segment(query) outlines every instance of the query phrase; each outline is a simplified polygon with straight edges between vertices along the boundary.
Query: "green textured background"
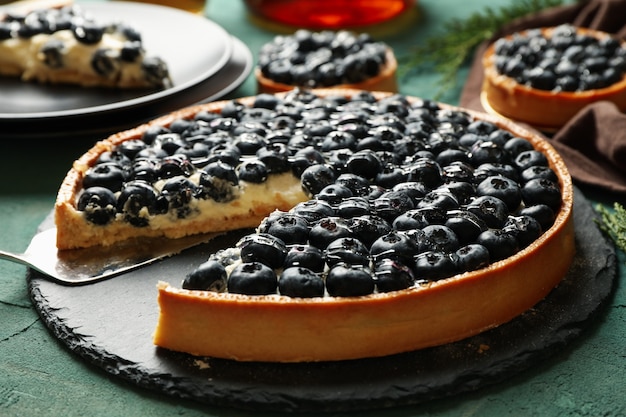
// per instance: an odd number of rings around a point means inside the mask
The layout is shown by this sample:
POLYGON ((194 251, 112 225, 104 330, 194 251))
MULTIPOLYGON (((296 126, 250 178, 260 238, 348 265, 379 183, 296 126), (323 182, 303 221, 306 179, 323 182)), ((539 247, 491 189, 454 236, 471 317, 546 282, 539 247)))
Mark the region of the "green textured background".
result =
MULTIPOLYGON (((67 350, 49 334, 29 301, 25 279, 25 266, 0 261, 0 416, 258 416, 262 414, 210 407, 190 402, 174 401, 164 396, 137 388, 85 363, 67 350)), ((620 278, 615 293, 598 319, 586 332, 555 356, 499 385, 451 398, 411 407, 403 407, 357 414, 363 416, 387 416, 391 417, 434 416, 626 416, 626 289, 624 282, 625 254, 618 252, 620 278)), ((0 131, 0 248, 11 251, 24 251, 39 224, 52 209, 57 189, 70 164, 97 140, 24 140, 16 144, 3 139, 0 131)), ((419 17, 408 29, 392 35, 387 33, 379 35, 401 55, 426 37, 437 33, 444 21, 453 18, 462 18, 489 5, 495 8, 513 3, 505 0, 464 1, 460 0, 422 0, 419 4, 419 17)), ((240 0, 210 0, 206 15, 247 44, 256 58, 256 50, 276 34, 250 24, 240 0)), ((439 77, 432 73, 426 73, 401 80, 401 93, 432 99, 438 89, 439 77)), ((595 190, 583 189, 592 200, 611 206, 613 201, 625 202, 624 196, 612 195, 595 190)), ((254 79, 250 77, 230 97, 253 95, 255 91, 254 79)), ((442 96, 441 101, 458 104, 458 89, 442 96)), ((466 70, 459 74, 460 87, 466 75, 466 70)))

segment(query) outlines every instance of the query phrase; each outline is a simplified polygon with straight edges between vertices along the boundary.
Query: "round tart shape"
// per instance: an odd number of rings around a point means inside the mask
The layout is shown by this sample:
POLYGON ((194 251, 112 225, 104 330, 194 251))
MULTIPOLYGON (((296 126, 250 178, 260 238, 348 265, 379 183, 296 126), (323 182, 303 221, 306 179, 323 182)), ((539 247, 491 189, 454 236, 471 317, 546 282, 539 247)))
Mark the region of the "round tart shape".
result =
POLYGON ((271 42, 263 46, 259 54, 259 62, 254 71, 258 93, 274 93, 288 91, 297 87, 312 88, 335 88, 390 92, 394 93, 398 91, 396 78, 397 62, 392 49, 381 42, 375 42, 367 34, 357 35, 347 31, 333 32, 329 31, 315 32, 302 29, 289 36, 278 36, 271 42), (277 70, 281 74, 274 74, 277 70))
POLYGON ((490 45, 483 55, 484 78, 481 96, 483 107, 490 112, 549 131, 560 128, 584 107, 595 102, 604 100, 614 102, 621 111, 626 110, 626 67, 624 63, 626 44, 613 39, 608 33, 565 25, 524 31, 502 38, 490 45), (549 73, 553 76, 571 75, 574 79, 578 79, 577 71, 593 72, 585 69, 586 62, 594 72, 598 66, 605 71, 612 71, 610 85, 596 82, 597 78, 588 82, 586 87, 569 87, 565 81, 562 85, 554 86, 552 81, 547 82, 548 88, 541 86, 543 76, 549 73), (598 57, 596 45, 606 45, 610 43, 620 51, 615 61, 602 63, 602 57, 598 57), (509 52, 528 62, 521 67, 514 68, 519 59, 507 55, 506 49, 522 40, 525 44, 520 52, 509 52), (520 83, 514 74, 529 75, 532 80, 526 77, 524 83, 520 83))
MULTIPOLYGON (((490 123, 532 144, 534 158, 541 154, 556 176, 560 190, 554 222, 541 236, 513 255, 491 262, 488 266, 438 279, 418 281, 408 288, 386 292, 379 291, 359 296, 318 296, 307 298, 286 296, 276 293, 261 295, 182 289, 163 282, 158 285, 160 313, 154 339, 156 346, 197 355, 247 361, 294 362, 315 361, 331 361, 383 356, 445 344, 477 334, 506 322, 528 310, 546 296, 561 280, 570 266, 575 250, 572 216, 572 183, 563 161, 546 141, 514 124, 498 118, 441 105, 442 111, 450 110, 456 115, 468 115, 473 121, 490 123)), ((348 97, 355 97, 355 91, 342 91, 348 97)))

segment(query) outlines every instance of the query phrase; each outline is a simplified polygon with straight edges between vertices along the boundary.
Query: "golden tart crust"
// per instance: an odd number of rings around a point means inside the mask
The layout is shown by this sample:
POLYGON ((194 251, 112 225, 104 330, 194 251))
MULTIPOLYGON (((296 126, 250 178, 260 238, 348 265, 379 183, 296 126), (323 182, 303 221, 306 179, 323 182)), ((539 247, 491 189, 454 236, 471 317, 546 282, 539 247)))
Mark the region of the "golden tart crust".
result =
MULTIPOLYGON (((482 87, 481 100, 484 108, 489 112, 498 114, 516 121, 526 123, 534 127, 547 131, 556 130, 564 125, 581 110, 588 105, 598 101, 609 101, 615 103, 621 111, 626 111, 626 75, 618 82, 606 88, 592 90, 572 92, 558 92, 542 90, 520 84, 512 78, 501 74, 497 70, 495 64, 495 43, 490 45, 484 54, 482 60, 484 71, 484 79, 482 87)), ((610 37, 608 33, 582 28, 577 28, 578 33, 592 36, 598 39, 610 37)), ((549 38, 554 28, 541 28, 545 36, 549 38)))
POLYGON ((573 190, 571 180, 563 161, 548 142, 508 121, 470 112, 478 118, 491 121, 518 136, 524 137, 548 157, 550 166, 557 174, 562 192, 562 205, 553 226, 531 245, 509 258, 494 263, 483 269, 458 275, 425 285, 389 293, 379 293, 358 297, 331 297, 300 299, 276 295, 256 296, 180 289, 163 282, 158 283, 159 318, 153 340, 157 346, 198 355, 245 361, 294 362, 343 360, 385 356, 454 342, 503 324, 531 308, 548 294, 566 275, 575 253, 574 228, 572 217, 573 190))
MULTIPOLYGON (((394 93, 398 92, 398 87, 396 78, 397 66, 398 68, 397 60, 391 48, 387 48, 386 57, 386 62, 379 74, 375 76, 358 83, 350 84, 340 84, 329 88, 362 90, 388 92, 394 93)), ((258 93, 274 93, 288 91, 297 87, 295 86, 276 82, 264 76, 258 66, 254 72, 257 83, 257 89, 258 93)))

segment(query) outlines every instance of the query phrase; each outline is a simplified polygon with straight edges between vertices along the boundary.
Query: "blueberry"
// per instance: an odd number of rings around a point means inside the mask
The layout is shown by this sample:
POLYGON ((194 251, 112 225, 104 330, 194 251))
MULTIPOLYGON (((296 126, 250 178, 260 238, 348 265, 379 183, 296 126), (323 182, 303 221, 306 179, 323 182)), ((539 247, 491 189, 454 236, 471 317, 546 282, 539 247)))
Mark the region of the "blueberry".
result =
POLYGON ((331 268, 328 273, 326 279, 326 287, 330 296, 337 297, 363 296, 373 293, 375 289, 375 281, 371 271, 367 268, 360 266, 352 266, 340 263, 331 268))
POLYGON ((83 179, 83 188, 88 188, 96 186, 103 187, 115 192, 119 191, 122 187, 123 184, 126 179, 126 173, 119 165, 112 163, 102 163, 94 166, 87 171, 83 179))
POLYGON ((367 196, 370 192, 370 182, 365 178, 361 176, 350 173, 343 173, 338 176, 335 183, 346 187, 351 191, 352 195, 356 197, 360 197, 367 196))
POLYGON ((324 158, 322 154, 312 146, 308 146, 304 148, 297 151, 292 157, 290 162, 292 171, 296 177, 300 178, 305 170, 310 166, 324 163, 324 158))
POLYGON ((369 248, 375 240, 391 231, 392 229, 391 225, 383 219, 377 216, 366 215, 355 217, 350 219, 349 227, 354 237, 361 241, 365 246, 369 248))
POLYGON ((64 45, 60 40, 53 39, 48 41, 41 47, 40 52, 43 57, 43 61, 48 67, 53 68, 62 68, 64 65, 63 53, 64 45))
POLYGON ((522 195, 525 205, 530 206, 540 204, 544 204, 551 208, 556 213, 560 208, 562 199, 559 185, 556 182, 546 179, 537 178, 539 179, 533 179, 526 183, 522 188, 522 195))
POLYGON ((478 141, 471 149, 469 155, 469 160, 472 166, 477 167, 485 163, 500 163, 506 160, 506 153, 502 146, 493 141, 478 141))
POLYGON ((325 251, 325 260, 329 267, 331 267, 341 262, 353 265, 361 265, 365 266, 369 265, 369 252, 366 246, 361 242, 359 240, 352 237, 343 237, 329 243, 325 251))
POLYGON ((418 208, 436 207, 444 210, 448 210, 455 209, 459 207, 459 203, 455 195, 454 195, 444 188, 439 188, 433 191, 432 191, 425 195, 417 205, 418 208))
POLYGON ((266 166, 268 173, 280 173, 288 171, 290 168, 288 160, 290 152, 285 144, 277 143, 269 144, 259 149, 256 153, 257 158, 266 166))
POLYGON ((242 164, 238 166, 237 170, 238 174, 240 180, 246 181, 252 183, 261 183, 266 181, 268 174, 268 170, 264 163, 258 160, 245 160, 242 164))
POLYGON ((543 233, 540 223, 533 217, 525 215, 519 216, 510 216, 502 229, 516 237, 520 249, 525 248, 537 239, 543 233))
POLYGON ((344 200, 353 196, 352 191, 347 187, 340 184, 335 183, 325 186, 316 196, 316 198, 322 200, 326 201, 333 205, 337 204, 344 200))
POLYGON ((144 227, 149 224, 148 215, 163 213, 167 207, 161 207, 158 202, 157 195, 157 191, 150 184, 140 181, 131 181, 124 185, 117 200, 117 211, 123 214, 125 220, 134 226, 139 227, 144 227))
POLYGON ((161 179, 166 179, 178 176, 183 176, 188 177, 197 170, 184 155, 174 155, 163 158, 157 170, 157 176, 161 179))
POLYGON ((374 272, 376 280, 376 287, 379 292, 388 292, 402 290, 411 287, 415 282, 415 278, 411 268, 397 261, 390 259, 384 259, 376 265, 374 272))
POLYGON ((346 164, 348 171, 363 178, 374 179, 381 170, 382 166, 381 162, 377 156, 376 153, 370 150, 362 150, 354 153, 348 160, 346 164))
POLYGON ((385 193, 378 198, 372 201, 372 207, 375 214, 384 219, 390 222, 393 222, 395 218, 409 210, 413 209, 415 206, 409 194, 401 191, 390 191, 385 193))
POLYGON ((112 221, 116 213, 116 197, 110 189, 98 186, 85 188, 80 195, 77 205, 78 210, 84 212, 85 218, 90 222, 99 225, 105 225, 112 221))
POLYGON ((344 218, 351 218, 360 216, 367 215, 371 212, 370 207, 369 200, 363 197, 349 197, 339 202, 336 209, 337 215, 344 218))
POLYGON ((286 269, 290 267, 301 267, 309 269, 315 272, 322 272, 325 266, 325 262, 323 253, 321 250, 314 246, 306 244, 298 244, 294 245, 289 245, 283 266, 286 269))
POLYGON ((267 217, 261 224, 258 229, 258 232, 272 235, 280 239, 287 245, 294 244, 302 244, 308 242, 309 226, 307 221, 302 217, 296 214, 281 212, 274 212, 267 217))
POLYGON ((311 196, 318 194, 324 187, 334 183, 336 177, 334 171, 330 166, 323 164, 316 164, 318 165, 313 165, 303 171, 301 178, 302 188, 311 196))
POLYGON ((268 266, 274 269, 282 266, 284 262, 287 252, 286 244, 280 239, 271 235, 263 233, 248 234, 242 238, 237 242, 236 247, 240 249, 241 258, 243 262, 258 262, 268 266))
POLYGON ((227 273, 225 268, 221 263, 214 260, 210 260, 203 263, 185 277, 182 284, 182 288, 190 290, 205 290, 217 292, 224 292, 227 287, 227 273))
POLYGON ((373 242, 370 249, 370 253, 374 262, 379 262, 383 259, 392 259, 401 262, 406 262, 411 260, 418 249, 416 242, 409 237, 409 235, 393 230, 388 233, 383 235, 373 242))
POLYGON ((533 217, 536 221, 537 220, 543 230, 548 230, 553 224, 556 216, 554 211, 548 206, 544 204, 537 204, 524 207, 519 213, 521 215, 533 217))
POLYGON ((346 149, 355 150, 356 148, 357 141, 353 134, 343 131, 333 131, 326 135, 321 145, 321 150, 325 152, 335 150, 346 149))
POLYGON ((450 228, 444 225, 430 225, 423 228, 422 230, 424 234, 425 244, 427 248, 448 253, 456 250, 459 246, 459 240, 455 232, 450 228))
POLYGON ((134 62, 140 57, 143 52, 143 48, 142 47, 141 42, 135 41, 128 41, 124 43, 120 52, 120 57, 122 61, 129 62, 134 62))
POLYGON ((100 42, 104 34, 104 28, 96 23, 91 21, 86 20, 80 25, 73 25, 72 30, 75 39, 84 44, 91 45, 100 42))
POLYGON ((440 166, 434 160, 427 158, 420 158, 411 163, 406 169, 408 174, 408 181, 419 182, 432 189, 438 186, 442 183, 442 171, 440 166))
POLYGON ((532 166, 547 166, 548 164, 547 157, 539 151, 531 150, 522 152, 515 158, 514 162, 520 171, 520 172, 532 166))
POLYGON ((452 210, 447 213, 447 219, 445 223, 445 226, 451 229, 457 236, 460 244, 466 244, 475 240, 478 235, 487 229, 487 226, 483 220, 473 213, 467 210, 460 209, 458 210, 452 210))
POLYGON ((491 228, 499 228, 503 226, 508 216, 508 210, 506 204, 498 198, 493 196, 479 196, 470 202, 467 206, 467 210, 474 214, 483 221, 484 221, 487 226, 491 228))
POLYGON ((173 210, 178 218, 186 218, 192 211, 190 204, 196 193, 197 187, 192 181, 185 177, 179 176, 167 180, 164 184, 161 190, 161 197, 167 201, 169 210, 173 210))
POLYGON ((517 240, 513 234, 501 229, 490 229, 481 233, 477 238, 476 243, 486 247, 489 252, 491 261, 496 261, 504 259, 516 253, 519 249, 517 240))
POLYGON ((469 272, 485 267, 490 264, 490 257, 488 249, 481 244, 472 243, 474 244, 469 244, 460 248, 455 252, 456 256, 457 269, 460 271, 469 272))
POLYGON ((235 267, 232 271, 228 279, 227 287, 229 293, 233 293, 251 295, 266 295, 276 293, 278 286, 278 282, 276 274, 271 268, 264 264, 259 262, 244 262, 235 267))
POLYGON ((331 205, 327 202, 322 200, 313 199, 305 202, 299 203, 290 211, 306 220, 309 224, 313 224, 326 217, 331 217, 335 215, 335 211, 331 205))
POLYGON ((426 251, 415 256, 415 276, 417 280, 423 280, 434 281, 452 276, 458 272, 457 267, 453 259, 449 254, 437 251, 426 251))
POLYGON ((323 250, 333 241, 339 238, 353 236, 348 222, 342 218, 334 217, 328 217, 321 220, 315 225, 311 229, 309 233, 309 243, 323 250))
POLYGON ((325 286, 323 279, 315 272, 305 267, 294 266, 285 269, 282 273, 278 282, 278 289, 280 294, 292 297, 305 298, 320 297, 324 296, 325 286))
POLYGON ((477 185, 476 191, 477 195, 482 196, 490 196, 497 197, 505 203, 509 211, 514 211, 520 204, 522 200, 521 191, 519 185, 513 180, 503 176, 498 175, 494 176, 490 176, 477 185))

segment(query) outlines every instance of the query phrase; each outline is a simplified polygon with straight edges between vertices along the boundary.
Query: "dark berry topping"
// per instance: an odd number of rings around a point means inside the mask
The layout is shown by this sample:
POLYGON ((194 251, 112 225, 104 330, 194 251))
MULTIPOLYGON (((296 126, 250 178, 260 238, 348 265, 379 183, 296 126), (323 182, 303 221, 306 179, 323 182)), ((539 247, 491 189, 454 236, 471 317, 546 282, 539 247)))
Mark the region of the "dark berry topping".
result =
POLYGON ((235 267, 230 274, 227 285, 228 292, 232 293, 252 295, 266 295, 276 293, 278 286, 277 276, 273 269, 262 263, 258 262, 244 262, 235 267))
POLYGON ((308 268, 299 266, 294 266, 285 269, 282 273, 278 282, 278 289, 280 294, 292 297, 306 298, 317 297, 321 297, 324 295, 325 287, 324 281, 320 275, 308 268))
POLYGON ((227 273, 225 267, 220 263, 214 260, 209 260, 198 266, 196 269, 186 276, 182 284, 182 288, 190 290, 205 290, 217 292, 222 292, 226 291, 227 283, 227 273))

